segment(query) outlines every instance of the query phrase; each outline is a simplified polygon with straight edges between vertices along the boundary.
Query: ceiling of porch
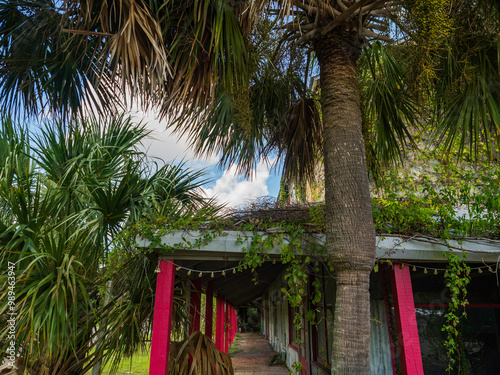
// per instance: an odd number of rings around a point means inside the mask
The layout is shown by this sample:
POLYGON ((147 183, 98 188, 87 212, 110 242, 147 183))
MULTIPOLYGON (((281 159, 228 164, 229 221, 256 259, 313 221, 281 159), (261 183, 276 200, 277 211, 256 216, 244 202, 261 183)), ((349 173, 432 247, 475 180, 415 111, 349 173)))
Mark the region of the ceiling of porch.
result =
POLYGON ((279 277, 286 266, 279 262, 265 262, 252 273, 250 269, 243 270, 233 273, 232 269, 234 269, 239 265, 239 261, 190 260, 174 260, 174 263, 181 268, 176 273, 176 277, 192 280, 198 279, 200 271, 204 271, 201 277, 203 288, 206 288, 209 282, 213 282, 214 295, 223 295, 225 300, 237 307, 242 307, 249 306, 252 301, 263 295, 265 291, 276 278, 279 277), (224 275, 219 270, 227 270, 224 275), (189 270, 197 270, 192 272, 188 275, 189 270), (254 280, 254 277, 258 280, 257 284, 254 280), (206 271, 217 271, 212 273, 206 271))

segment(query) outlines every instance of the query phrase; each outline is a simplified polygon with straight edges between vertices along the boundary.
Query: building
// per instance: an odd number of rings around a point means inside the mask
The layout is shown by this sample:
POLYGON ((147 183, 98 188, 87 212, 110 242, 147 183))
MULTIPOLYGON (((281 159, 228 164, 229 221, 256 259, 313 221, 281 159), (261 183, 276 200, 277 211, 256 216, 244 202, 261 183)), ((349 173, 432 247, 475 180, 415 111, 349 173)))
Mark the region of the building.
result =
MULTIPOLYGON (((447 254, 465 255, 470 271, 466 308, 459 306, 459 325, 462 334, 458 348, 466 353, 464 361, 454 366, 466 366, 468 374, 500 374, 500 292, 498 271, 500 258, 500 241, 486 240, 451 241, 446 245, 432 238, 418 237, 407 239, 396 237, 377 237, 378 272, 372 272, 371 285, 371 315, 370 374, 444 374, 449 363, 444 344, 446 333, 442 329, 449 302, 449 294, 444 277, 448 262, 447 254)), ((287 284, 285 266, 281 262, 279 246, 268 248, 266 261, 252 271, 238 268, 252 235, 250 232, 224 231, 211 241, 199 241, 204 235, 200 232, 182 232, 178 231, 162 237, 162 243, 169 247, 169 253, 160 257, 153 333, 152 366, 149 374, 164 374, 167 360, 169 330, 168 311, 171 304, 174 276, 193 280, 191 296, 193 329, 199 329, 199 293, 216 296, 216 332, 207 324, 205 333, 215 338, 216 346, 226 352, 236 330, 238 313, 240 329, 245 329, 245 317, 248 309, 260 312, 260 330, 292 370, 300 362, 302 374, 329 374, 329 355, 331 346, 335 293, 335 280, 328 267, 320 263, 315 271, 309 274, 305 305, 316 311, 315 324, 303 323, 299 332, 295 331, 294 316, 306 313, 293 310, 289 305, 283 291, 287 284), (321 300, 312 307, 309 300, 315 280, 322 292, 321 300), (186 243, 194 244, 198 241, 197 249, 186 249, 186 243)), ((213 307, 206 303, 205 322, 210 321, 213 307)), ((320 245, 324 239, 322 233, 310 237, 320 245)), ((144 239, 139 245, 145 247, 150 244, 144 239)), ((264 238, 269 234, 259 233, 264 238)))

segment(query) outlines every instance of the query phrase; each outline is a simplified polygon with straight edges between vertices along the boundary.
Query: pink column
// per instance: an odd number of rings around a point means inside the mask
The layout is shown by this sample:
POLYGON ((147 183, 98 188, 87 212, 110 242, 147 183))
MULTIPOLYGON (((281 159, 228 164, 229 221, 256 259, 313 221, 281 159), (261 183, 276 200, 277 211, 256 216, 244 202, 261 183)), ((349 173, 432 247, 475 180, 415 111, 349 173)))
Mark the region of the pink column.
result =
POLYGON ((233 329, 233 342, 238 330, 238 316, 236 307, 233 307, 233 314, 234 312, 233 318, 234 322, 233 329))
POLYGON ((233 341, 233 307, 232 305, 228 305, 228 348, 230 348, 233 341))
POLYGON ((150 357, 150 362, 149 375, 164 375, 168 374, 171 324, 172 317, 174 289, 175 271, 173 260, 167 260, 161 259, 159 263, 160 274, 158 272, 157 279, 153 323, 152 341, 150 357))
POLYGON ((224 317, 224 352, 228 354, 229 346, 229 329, 230 321, 229 317, 230 311, 230 306, 226 301, 226 307, 224 317))
POLYGON ((400 358, 402 373, 408 375, 419 375, 424 374, 423 369, 417 325, 411 280, 409 266, 401 268, 401 264, 394 264, 393 278, 392 280, 394 304, 398 334, 398 342, 400 350, 400 358))
POLYGON ((233 342, 237 332, 237 314, 235 306, 231 306, 231 337, 230 341, 231 343, 233 342))
POLYGON ((206 293, 206 299, 205 322, 205 335, 211 338, 212 338, 213 330, 213 282, 211 279, 208 283, 206 293))
POLYGON ((193 332, 200 331, 200 320, 201 298, 201 279, 197 279, 192 281, 192 285, 190 299, 190 319, 189 334, 191 335, 193 332))
POLYGON ((224 352, 224 302, 222 296, 217 296, 216 301, 216 325, 215 344, 217 349, 224 352))

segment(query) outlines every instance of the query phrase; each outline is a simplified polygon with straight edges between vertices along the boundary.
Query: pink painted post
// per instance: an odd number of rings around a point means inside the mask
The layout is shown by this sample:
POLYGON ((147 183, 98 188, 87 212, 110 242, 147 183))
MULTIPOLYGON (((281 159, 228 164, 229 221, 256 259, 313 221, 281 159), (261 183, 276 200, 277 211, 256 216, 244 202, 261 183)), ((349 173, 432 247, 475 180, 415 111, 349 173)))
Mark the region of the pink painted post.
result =
POLYGON ((229 317, 230 311, 230 306, 226 301, 226 307, 224 317, 224 352, 228 354, 229 346, 229 325, 230 321, 229 317))
POLYGON ((233 342, 234 336, 234 306, 232 305, 230 305, 230 314, 229 318, 230 322, 229 341, 229 346, 231 346, 233 342))
POLYGON ((415 310, 409 266, 404 267, 399 264, 394 264, 393 278, 392 279, 394 303, 398 333, 398 340, 401 359, 400 358, 402 373, 405 375, 420 375, 424 374, 423 369, 420 346, 415 310))
POLYGON ((234 311, 234 307, 231 305, 229 305, 228 319, 228 323, 229 327, 228 328, 228 348, 230 348, 232 344, 233 340, 234 318, 233 320, 234 311))
POLYGON ((213 332, 213 282, 214 281, 210 280, 207 285, 206 295, 206 299, 205 322, 205 335, 211 338, 212 338, 213 332))
POLYGON ((215 345, 218 350, 223 351, 224 349, 224 302, 222 296, 217 296, 216 301, 216 324, 215 345))
POLYGON ((235 306, 232 306, 232 331, 231 342, 233 342, 237 332, 237 324, 238 326, 237 317, 237 311, 235 306))
POLYGON ((193 332, 200 331, 200 320, 201 298, 201 279, 196 279, 192 282, 192 286, 190 300, 190 319, 189 334, 191 335, 193 332))
POLYGON ((238 331, 238 312, 235 306, 234 311, 234 337, 235 337, 238 331))
POLYGON ((174 286, 175 274, 175 269, 173 260, 167 260, 161 259, 159 263, 160 274, 158 272, 157 279, 153 323, 152 341, 150 357, 150 362, 149 375, 164 375, 168 374, 171 325, 173 305, 174 286))

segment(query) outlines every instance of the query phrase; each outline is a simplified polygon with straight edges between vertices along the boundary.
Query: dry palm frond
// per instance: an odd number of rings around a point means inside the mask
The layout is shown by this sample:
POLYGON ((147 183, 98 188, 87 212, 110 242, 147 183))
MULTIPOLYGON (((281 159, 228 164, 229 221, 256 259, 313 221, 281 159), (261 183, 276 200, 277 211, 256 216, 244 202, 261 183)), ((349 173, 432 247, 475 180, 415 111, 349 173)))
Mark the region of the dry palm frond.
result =
POLYGON ((112 76, 120 76, 123 86, 129 86, 132 90, 143 89, 153 90, 161 86, 171 71, 168 61, 168 51, 163 39, 161 23, 151 10, 149 2, 138 0, 110 0, 104 1, 99 5, 93 0, 65 0, 66 5, 69 10, 69 14, 73 13, 77 14, 73 29, 65 29, 66 32, 78 34, 86 34, 90 36, 101 36, 109 39, 105 42, 106 50, 104 56, 108 56, 109 60, 112 64, 113 71, 112 76))
POLYGON ((216 349, 215 345, 208 336, 203 335, 201 332, 194 332, 190 337, 180 342, 172 342, 170 351, 169 374, 174 375, 179 374, 198 374, 209 375, 213 374, 222 375, 233 375, 234 373, 231 360, 229 355, 216 349))
POLYGON ((278 149, 279 160, 282 154, 287 153, 284 159, 283 172, 283 176, 298 180, 302 180, 307 179, 312 180, 315 175, 315 167, 322 154, 322 128, 320 116, 315 100, 312 98, 301 98, 296 103, 291 106, 278 126, 274 131, 269 143, 269 147, 278 149))

